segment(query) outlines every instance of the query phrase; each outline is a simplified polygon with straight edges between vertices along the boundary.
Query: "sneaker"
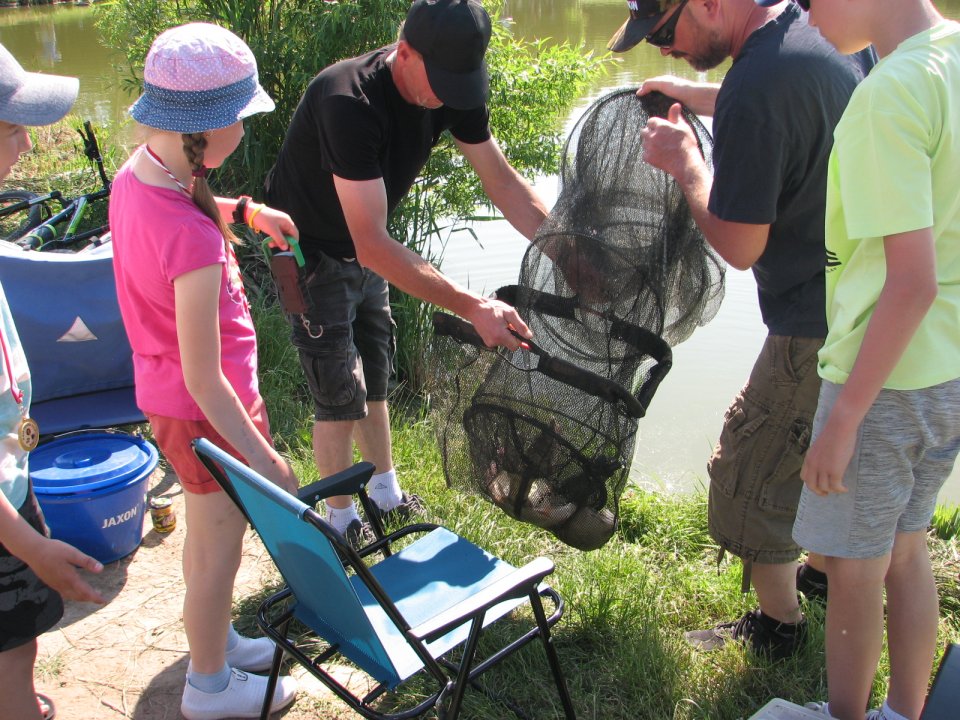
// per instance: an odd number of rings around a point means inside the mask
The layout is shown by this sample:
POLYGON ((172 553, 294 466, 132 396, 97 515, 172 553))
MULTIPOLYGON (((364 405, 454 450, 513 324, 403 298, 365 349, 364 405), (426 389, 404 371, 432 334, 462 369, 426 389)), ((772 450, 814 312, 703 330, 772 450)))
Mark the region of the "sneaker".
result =
POLYGON ((264 637, 254 639, 240 636, 238 643, 234 648, 226 653, 226 662, 232 668, 243 671, 252 672, 261 672, 269 670, 271 667, 276 646, 270 638, 264 637))
POLYGON ((804 563, 797 568, 796 578, 797 588, 798 592, 804 596, 808 602, 826 602, 828 590, 828 586, 825 575, 817 571, 806 563, 804 563), (825 578, 822 580, 813 578, 814 573, 825 578))
POLYGON ((419 495, 403 493, 400 503, 395 507, 387 511, 381 510, 373 503, 374 511, 384 525, 400 523, 405 521, 414 516, 423 516, 426 511, 425 505, 419 495))
POLYGON ((349 544, 356 550, 359 550, 377 539, 371 525, 367 522, 363 522, 358 518, 351 521, 344 532, 344 536, 349 544))
MULTIPOLYGON (((186 720, 220 720, 226 718, 256 718, 260 717, 264 697, 266 691, 268 678, 263 676, 250 674, 232 668, 229 684, 223 691, 216 693, 206 693, 186 683, 181 703, 181 712, 186 720)), ((296 681, 291 676, 280 676, 272 698, 271 712, 277 712, 292 703, 297 693, 296 681)))
POLYGON ((756 654, 768 656, 772 660, 782 660, 794 654, 803 642, 806 632, 806 620, 802 620, 792 632, 782 630, 783 624, 779 624, 777 628, 769 628, 761 617, 760 610, 748 612, 738 620, 719 624, 713 628, 685 633, 686 640, 697 649, 706 651, 718 649, 730 641, 738 642, 751 648, 756 654))

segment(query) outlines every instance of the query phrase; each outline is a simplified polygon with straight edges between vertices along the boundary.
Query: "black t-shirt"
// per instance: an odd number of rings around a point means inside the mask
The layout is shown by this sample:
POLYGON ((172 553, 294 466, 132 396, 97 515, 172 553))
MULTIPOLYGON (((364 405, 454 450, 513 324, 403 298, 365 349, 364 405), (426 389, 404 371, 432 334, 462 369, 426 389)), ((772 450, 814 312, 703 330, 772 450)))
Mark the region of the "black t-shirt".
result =
POLYGON ((793 3, 776 19, 751 34, 721 85, 714 114, 714 177, 709 204, 710 211, 722 220, 752 224, 771 224, 766 250, 753 266, 762 317, 771 334, 821 338, 826 336, 824 270, 825 264, 824 225, 827 167, 835 127, 854 89, 874 62, 872 50, 853 57, 842 56, 808 23, 805 15, 793 3))
POLYGON ((324 69, 310 83, 295 112, 274 167, 269 172, 265 185, 267 202, 289 213, 301 232, 301 245, 305 255, 319 250, 336 257, 356 257, 333 181, 333 175, 350 180, 384 179, 389 212, 395 208, 410 189, 444 130, 449 130, 460 141, 474 145, 490 138, 487 106, 461 112, 444 107, 430 111, 405 102, 397 89, 386 59, 396 46, 389 46, 358 57, 341 61, 324 69))

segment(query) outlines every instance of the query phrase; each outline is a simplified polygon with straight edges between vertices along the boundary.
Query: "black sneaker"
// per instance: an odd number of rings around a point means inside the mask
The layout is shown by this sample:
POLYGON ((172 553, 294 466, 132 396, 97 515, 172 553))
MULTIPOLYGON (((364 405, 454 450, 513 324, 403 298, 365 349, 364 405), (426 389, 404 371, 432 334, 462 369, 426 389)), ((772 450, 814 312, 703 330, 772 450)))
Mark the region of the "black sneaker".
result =
POLYGON ((805 597, 808 602, 821 602, 825 603, 827 599, 828 587, 827 578, 825 574, 815 569, 806 562, 798 567, 796 576, 797 590, 805 597))
POLYGON ((381 511, 374 502, 373 507, 379 518, 384 526, 404 522, 415 516, 421 516, 425 515, 426 511, 425 505, 419 495, 403 493, 400 503, 395 507, 387 511, 381 511))
POLYGON ((781 660, 789 657, 797 651, 805 638, 806 632, 806 619, 795 625, 777 623, 771 628, 772 621, 761 616, 761 611, 748 611, 743 617, 735 621, 719 624, 713 628, 685 633, 686 640, 698 650, 717 650, 731 640, 751 648, 757 655, 766 655, 772 660, 781 660))

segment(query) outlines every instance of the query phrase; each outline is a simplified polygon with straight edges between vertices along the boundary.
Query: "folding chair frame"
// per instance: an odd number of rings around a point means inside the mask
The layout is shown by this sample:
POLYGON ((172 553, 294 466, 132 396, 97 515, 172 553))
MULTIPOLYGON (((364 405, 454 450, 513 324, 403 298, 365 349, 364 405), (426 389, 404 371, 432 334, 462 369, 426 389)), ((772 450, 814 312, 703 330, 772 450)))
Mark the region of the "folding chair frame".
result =
MULTIPOLYGON (((481 674, 509 655, 539 637, 542 642, 567 720, 575 720, 575 713, 549 629, 563 616, 564 604, 558 593, 541 581, 554 570, 552 560, 538 558, 418 626, 412 628, 363 560, 373 555, 391 556, 393 543, 407 536, 428 533, 441 527, 432 523, 414 523, 387 535, 364 489, 375 468, 369 463, 361 463, 301 489, 297 497, 308 506, 301 517, 331 543, 346 568, 350 568, 371 593, 423 664, 422 671, 435 680, 438 688, 412 708, 391 713, 380 713, 370 705, 391 688, 380 682, 361 699, 321 666, 339 655, 339 645, 332 644, 312 657, 288 634, 296 600, 289 586, 267 598, 257 610, 257 624, 276 644, 261 716, 262 720, 269 718, 270 701, 277 683, 284 653, 288 653, 357 713, 370 720, 401 720, 418 717, 434 707, 442 720, 457 720, 467 684, 495 699, 476 681, 481 674), (529 601, 537 625, 491 655, 474 663, 486 612, 503 601, 524 597, 529 601), (357 551, 311 507, 319 500, 333 495, 358 495, 378 539, 357 551), (459 663, 432 655, 427 645, 468 622, 470 628, 459 663), (549 599, 554 610, 548 618, 541 599, 549 599)), ((192 443, 199 459, 250 521, 250 517, 222 466, 233 464, 235 470, 251 471, 204 439, 192 443)), ((525 717, 512 702, 504 702, 518 717, 525 717)))

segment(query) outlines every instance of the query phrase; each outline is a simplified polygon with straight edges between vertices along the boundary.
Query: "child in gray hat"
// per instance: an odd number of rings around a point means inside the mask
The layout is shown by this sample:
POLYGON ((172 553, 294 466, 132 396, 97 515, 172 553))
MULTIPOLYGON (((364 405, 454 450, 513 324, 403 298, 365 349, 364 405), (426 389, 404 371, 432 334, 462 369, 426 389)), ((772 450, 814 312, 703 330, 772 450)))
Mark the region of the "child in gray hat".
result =
MULTIPOLYGON (((29 417, 31 393, 30 374, 2 287, 0 287, 0 414, 0 698, 0 720, 48 720, 55 716, 53 702, 34 691, 33 670, 37 652, 37 637, 54 626, 63 615, 63 597, 74 600, 103 603, 103 597, 80 576, 78 568, 100 573, 103 565, 68 544, 48 538, 45 523, 30 482, 27 458, 38 437, 36 425, 29 417)), ((5 179, 21 155, 33 148, 26 126, 47 125, 61 119, 72 106, 78 94, 78 80, 74 78, 26 72, 6 48, 0 45, 0 179, 5 179)))

